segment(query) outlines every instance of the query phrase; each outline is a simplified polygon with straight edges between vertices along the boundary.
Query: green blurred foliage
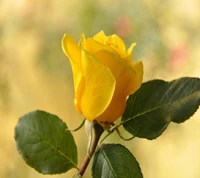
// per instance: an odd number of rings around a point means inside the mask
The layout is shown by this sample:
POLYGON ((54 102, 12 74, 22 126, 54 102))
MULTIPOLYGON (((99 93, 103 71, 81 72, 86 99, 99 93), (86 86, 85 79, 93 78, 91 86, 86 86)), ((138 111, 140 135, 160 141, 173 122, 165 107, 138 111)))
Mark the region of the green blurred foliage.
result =
MULTIPOLYGON (((45 0, 41 1, 37 0, 2 0, 0 3, 0 121, 2 128, 0 131, 0 152, 1 162, 0 177, 7 178, 30 177, 43 177, 24 164, 17 152, 13 137, 13 129, 19 117, 25 113, 38 108, 58 115, 65 120, 70 127, 74 128, 81 122, 82 116, 76 113, 73 104, 73 81, 70 64, 66 57, 63 53, 61 47, 61 40, 64 33, 69 33, 78 41, 83 32, 88 37, 94 35, 102 29, 108 35, 117 34, 123 39, 128 47, 133 42, 138 43, 133 52, 133 60, 142 60, 145 68, 144 81, 156 78, 160 78, 169 80, 186 75, 196 77, 200 77, 200 64, 199 60, 200 54, 199 50, 200 46, 199 40, 200 36, 199 30, 200 26, 200 2, 196 0, 187 1, 183 0, 172 1, 152 0, 135 1, 127 0, 87 0, 83 1, 77 0, 45 0)), ((200 144, 195 145, 199 137, 192 135, 198 133, 196 128, 198 121, 194 119, 193 123, 189 122, 188 126, 193 126, 192 132, 187 126, 181 126, 178 132, 173 132, 178 126, 171 126, 172 129, 158 140, 153 142, 140 141, 136 139, 134 144, 131 145, 132 150, 140 163, 146 178, 157 177, 170 177, 170 173, 166 175, 166 169, 172 169, 177 178, 191 177, 195 178, 199 177, 198 169, 200 161, 193 158, 200 156, 197 151, 200 144), (173 170, 167 163, 166 158, 174 158, 177 148, 171 145, 178 143, 176 138, 180 138, 180 135, 184 135, 182 140, 179 140, 179 144, 186 149, 182 153, 176 154, 176 161, 173 165, 173 170), (190 169, 184 170, 183 159, 195 162, 190 169), (185 135, 185 131, 190 132, 194 142, 185 140, 191 138, 185 135), (157 156, 151 156, 148 150, 157 150, 157 156), (164 144, 166 144, 165 149, 166 157, 163 156, 164 153, 159 152, 164 144), (196 149, 187 147, 183 144, 189 143, 196 146, 196 149), (195 156, 190 160, 189 154, 192 149, 195 156)), ((83 138, 84 130, 74 134, 75 138, 80 147, 79 156, 79 165, 86 151, 87 137, 83 138)), ((116 137, 112 137, 116 141, 120 140, 116 137)), ((57 177, 67 177, 62 175, 57 177)))

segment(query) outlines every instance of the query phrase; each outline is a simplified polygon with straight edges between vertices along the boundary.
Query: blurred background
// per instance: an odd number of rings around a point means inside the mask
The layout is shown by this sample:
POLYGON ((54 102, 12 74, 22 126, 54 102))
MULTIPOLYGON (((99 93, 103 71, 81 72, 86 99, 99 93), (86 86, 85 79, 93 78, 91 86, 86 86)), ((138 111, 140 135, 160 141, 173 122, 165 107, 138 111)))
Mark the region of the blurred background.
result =
MULTIPOLYGON (((65 174, 52 176, 44 176, 38 173, 33 169, 26 165, 17 151, 14 139, 14 129, 19 117, 28 112, 37 109, 43 110, 57 115, 65 121, 70 128, 76 128, 82 121, 83 117, 76 112, 73 103, 74 92, 72 71, 68 60, 63 53, 61 47, 61 40, 64 33, 69 33, 78 41, 82 33, 90 37, 102 30, 108 35, 117 34, 125 41, 127 47, 133 42, 138 43, 133 52, 134 60, 142 60, 145 67, 144 82, 156 78, 170 80, 183 76, 200 77, 200 10, 200 0, 164 0, 133 0, 86 0, 82 1, 78 0, 0 0, 0 166, 0 178, 36 178, 49 177, 62 178, 71 177, 77 170, 71 170, 65 174)), ((122 143, 126 145, 136 157, 140 165, 145 178, 200 178, 200 109, 190 120, 181 125, 171 124, 162 136, 152 141, 137 138, 130 142, 124 142, 116 135, 109 137, 106 142, 122 143)), ((84 128, 73 134, 79 150, 79 164, 80 166, 86 153, 87 139, 84 128)), ((90 177, 90 168, 88 168, 85 177, 90 177)))

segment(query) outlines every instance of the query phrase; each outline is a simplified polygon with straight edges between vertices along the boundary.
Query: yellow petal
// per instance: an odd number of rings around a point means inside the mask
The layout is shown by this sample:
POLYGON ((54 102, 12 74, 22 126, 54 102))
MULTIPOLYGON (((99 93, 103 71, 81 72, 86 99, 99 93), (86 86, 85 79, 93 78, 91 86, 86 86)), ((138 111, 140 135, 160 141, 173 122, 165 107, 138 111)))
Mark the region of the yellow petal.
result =
POLYGON ((133 49, 136 45, 136 43, 132 43, 130 47, 128 48, 127 53, 129 56, 131 54, 133 49))
POLYGON ((66 54, 70 61, 72 68, 74 79, 75 97, 75 105, 78 111, 81 113, 81 110, 79 102, 78 102, 79 100, 84 82, 82 73, 81 68, 81 50, 72 37, 66 34, 65 34, 62 40, 62 48, 65 54, 66 54))
POLYGON ((115 53, 117 52, 109 46, 107 45, 103 45, 105 44, 99 43, 97 40, 96 42, 93 38, 89 38, 83 42, 81 42, 81 44, 85 43, 84 48, 85 46, 85 50, 86 48, 88 52, 89 51, 92 55, 93 54, 101 50, 105 50, 115 53))
POLYGON ((133 49, 136 45, 136 43, 132 43, 130 47, 128 49, 124 57, 123 56, 123 60, 124 60, 128 63, 130 64, 128 65, 132 65, 133 61, 132 63, 132 51, 133 49))
POLYGON ((81 50, 77 43, 76 42, 70 35, 66 34, 63 36, 62 43, 62 48, 67 57, 71 60, 81 69, 81 50))
POLYGON ((116 91, 111 102, 104 112, 98 117, 95 120, 99 123, 104 125, 106 123, 112 123, 118 119, 120 117, 121 117, 125 109, 126 105, 126 97, 122 96, 124 97, 117 97, 119 93, 117 92, 116 91))
POLYGON ((87 49, 86 39, 84 33, 83 35, 82 33, 81 38, 79 42, 80 47, 81 45, 81 48, 87 49))
POLYGON ((112 74, 108 67, 102 64, 100 61, 83 49, 82 52, 82 67, 84 79, 84 88, 83 88, 80 100, 81 108, 83 114, 88 120, 92 121, 101 114, 103 113, 110 103, 112 99, 114 92, 116 83, 115 79, 112 74))
POLYGON ((84 77, 81 75, 79 82, 76 89, 75 90, 75 94, 74 103, 76 108, 78 112, 82 114, 81 103, 80 103, 83 87, 84 89, 85 80, 84 82, 84 77))
POLYGON ((143 63, 140 61, 136 62, 135 62, 131 64, 132 67, 136 73, 136 75, 133 81, 134 85, 132 85, 131 92, 130 94, 134 93, 135 91, 139 89, 142 83, 143 77, 143 63))
POLYGON ((104 44, 106 37, 105 33, 102 31, 101 31, 93 37, 94 40, 102 44, 104 44))
POLYGON ((113 122, 121 116, 124 111, 126 104, 126 100, 127 96, 131 93, 134 87, 134 82, 136 74, 136 73, 130 65, 125 61, 119 57, 119 56, 107 51, 102 50, 95 54, 94 55, 105 65, 109 68, 114 76, 116 81, 116 85, 114 94, 112 100, 105 112, 103 113, 98 117, 95 119, 99 122, 113 122))
POLYGON ((134 78, 136 74, 134 69, 131 65, 114 53, 105 50, 101 50, 94 54, 95 57, 99 60, 106 66, 110 69, 113 75, 114 76, 117 83, 117 84, 122 82, 126 85, 122 85, 126 88, 128 89, 122 91, 125 91, 122 93, 128 93, 130 87, 128 87, 130 82, 129 80, 135 79, 134 78))
POLYGON ((125 52, 126 48, 124 43, 123 41, 120 37, 116 35, 111 35, 113 36, 108 36, 106 40, 107 45, 108 44, 120 54, 125 54, 125 52))

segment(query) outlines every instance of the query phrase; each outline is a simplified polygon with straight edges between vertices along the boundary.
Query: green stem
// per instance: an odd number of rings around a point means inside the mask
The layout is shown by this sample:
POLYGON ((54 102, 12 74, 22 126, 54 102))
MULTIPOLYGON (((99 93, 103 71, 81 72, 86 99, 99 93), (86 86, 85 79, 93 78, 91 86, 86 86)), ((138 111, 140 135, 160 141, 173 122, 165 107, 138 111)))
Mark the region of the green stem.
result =
POLYGON ((84 173, 94 153, 98 144, 100 138, 104 130, 98 123, 95 123, 93 124, 94 136, 91 137, 91 142, 89 139, 89 142, 90 144, 88 148, 88 152, 82 165, 80 169, 79 170, 78 174, 82 176, 83 176, 84 173))
POLYGON ((110 124, 114 127, 111 127, 108 131, 108 132, 103 138, 100 142, 101 143, 111 134, 118 128, 123 124, 121 123, 117 125, 114 124, 114 123, 110 124))
POLYGON ((134 138, 136 137, 134 136, 133 136, 129 138, 124 138, 119 130, 119 127, 123 125, 122 121, 121 123, 117 125, 113 124, 112 123, 113 127, 112 127, 108 130, 108 134, 104 136, 102 140, 99 142, 101 143, 111 134, 115 131, 116 131, 120 138, 124 140, 125 141, 129 141, 133 139, 134 138))
POLYGON ((100 142, 101 143, 113 132, 108 132, 103 138, 100 142))

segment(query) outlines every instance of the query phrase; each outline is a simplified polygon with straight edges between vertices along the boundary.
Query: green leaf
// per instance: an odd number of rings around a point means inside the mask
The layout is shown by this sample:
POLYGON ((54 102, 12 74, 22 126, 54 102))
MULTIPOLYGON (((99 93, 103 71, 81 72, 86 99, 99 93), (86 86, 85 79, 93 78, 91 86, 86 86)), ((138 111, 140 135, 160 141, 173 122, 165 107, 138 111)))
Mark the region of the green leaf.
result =
POLYGON ((171 121, 176 123, 180 123, 185 121, 191 117, 195 113, 198 108, 200 104, 200 78, 193 78, 185 77, 170 82, 166 82, 162 80, 153 80, 142 84, 141 88, 135 93, 129 97, 125 111, 122 117, 123 126, 131 134, 141 138, 153 139, 159 136, 167 127, 171 121))
POLYGON ((53 174, 62 173, 67 171, 72 168, 76 168, 77 162, 77 149, 73 138, 65 123, 60 119, 56 116, 43 111, 38 110, 28 113, 20 118, 15 128, 15 138, 18 150, 27 164, 32 167, 39 172, 45 174, 53 174))
POLYGON ((102 144, 98 149, 95 155, 94 154, 94 159, 92 165, 92 174, 93 178, 123 178, 121 177, 128 178, 143 178, 139 165, 135 158, 127 148, 119 144, 102 144))

